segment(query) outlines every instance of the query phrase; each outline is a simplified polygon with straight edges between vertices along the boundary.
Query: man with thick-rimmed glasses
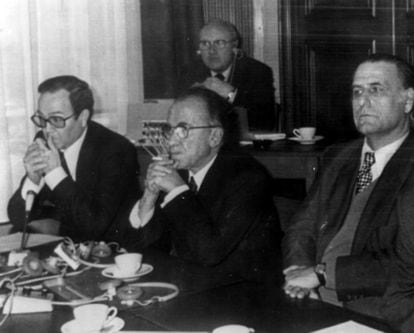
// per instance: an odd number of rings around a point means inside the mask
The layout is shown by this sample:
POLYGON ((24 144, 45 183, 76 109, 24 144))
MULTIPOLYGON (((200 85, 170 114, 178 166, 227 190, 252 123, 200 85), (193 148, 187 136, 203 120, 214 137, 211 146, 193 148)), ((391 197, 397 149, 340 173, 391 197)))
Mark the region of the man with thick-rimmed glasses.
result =
POLYGON ((264 168, 250 156, 240 154, 230 149, 228 143, 233 141, 228 134, 232 124, 229 118, 229 104, 217 94, 205 88, 195 87, 188 90, 175 101, 168 113, 167 124, 163 129, 169 152, 169 158, 151 163, 146 174, 144 194, 130 214, 131 226, 141 230, 141 234, 137 239, 137 248, 156 244, 165 246, 170 253, 190 262, 212 267, 214 271, 224 275, 239 274, 248 278, 261 279, 277 260, 279 224, 277 213, 272 200, 271 181, 264 168))
POLYGON ((8 210, 10 220, 18 231, 24 223, 24 201, 28 192, 32 191, 37 194, 29 217, 30 221, 29 227, 33 230, 43 232, 57 232, 61 235, 72 237, 74 241, 95 240, 120 240, 124 238, 120 222, 122 213, 130 209, 127 205, 131 202, 139 189, 137 177, 138 168, 135 148, 128 140, 91 120, 94 102, 92 91, 87 83, 73 76, 59 76, 46 80, 38 86, 39 97, 38 109, 30 119, 39 129, 34 141, 29 145, 23 160, 26 173, 19 188, 10 200, 8 210))
POLYGON ((275 126, 275 107, 273 77, 272 69, 266 65, 245 55, 241 49, 241 38, 235 26, 228 22, 220 20, 212 20, 201 29, 199 35, 199 43, 197 52, 199 58, 182 71, 179 78, 178 88, 179 93, 194 85, 201 85, 217 93, 228 100, 233 106, 241 107, 247 110, 249 126, 251 130, 272 130, 275 126))

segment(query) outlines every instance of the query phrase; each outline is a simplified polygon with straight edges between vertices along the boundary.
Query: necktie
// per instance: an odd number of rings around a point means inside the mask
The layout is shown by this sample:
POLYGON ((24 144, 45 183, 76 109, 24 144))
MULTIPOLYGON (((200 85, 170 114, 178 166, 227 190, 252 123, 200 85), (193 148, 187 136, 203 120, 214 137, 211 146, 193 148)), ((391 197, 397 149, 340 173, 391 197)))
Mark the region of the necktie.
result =
POLYGON ((363 164, 358 173, 356 189, 356 194, 357 194, 361 192, 368 186, 369 186, 372 181, 372 176, 371 167, 375 162, 375 156, 373 152, 366 152, 364 158, 363 164))
POLYGON ((214 76, 217 78, 221 80, 221 81, 225 81, 225 78, 223 74, 222 73, 218 73, 214 76))
POLYGON ((193 177, 191 175, 188 183, 190 190, 191 191, 194 193, 197 193, 198 188, 196 183, 193 177))
POLYGON ((61 151, 59 151, 59 155, 61 163, 61 165, 64 170, 67 174, 69 176, 71 176, 66 160, 64 156, 64 153, 61 151))

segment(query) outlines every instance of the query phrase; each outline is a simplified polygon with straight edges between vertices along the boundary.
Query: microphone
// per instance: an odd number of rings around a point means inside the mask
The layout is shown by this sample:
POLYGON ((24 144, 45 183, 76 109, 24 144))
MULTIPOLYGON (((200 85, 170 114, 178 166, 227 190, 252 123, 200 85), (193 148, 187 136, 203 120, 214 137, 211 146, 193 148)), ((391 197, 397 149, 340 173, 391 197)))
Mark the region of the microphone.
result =
POLYGON ((29 217, 33 204, 36 194, 33 190, 29 190, 26 195, 25 206, 25 220, 24 222, 22 235, 21 242, 21 250, 25 249, 26 241, 27 229, 29 221, 29 217))
POLYGON ((28 218, 28 216, 32 208, 35 196, 36 196, 36 193, 34 191, 30 190, 29 190, 26 195, 25 206, 25 210, 26 218, 28 218))

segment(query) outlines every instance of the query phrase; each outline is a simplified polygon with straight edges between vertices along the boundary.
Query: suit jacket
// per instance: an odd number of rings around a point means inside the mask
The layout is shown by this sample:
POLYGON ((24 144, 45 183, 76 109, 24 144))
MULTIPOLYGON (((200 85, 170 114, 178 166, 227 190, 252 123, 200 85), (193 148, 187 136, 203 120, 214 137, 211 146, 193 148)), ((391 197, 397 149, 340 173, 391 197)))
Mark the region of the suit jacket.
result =
POLYGON ((211 267, 215 270, 215 274, 240 274, 244 277, 254 279, 261 279, 270 271, 280 256, 279 247, 281 234, 277 212, 273 204, 271 189, 271 180, 263 167, 255 160, 249 156, 226 152, 220 152, 207 174, 198 192, 194 193, 188 190, 175 198, 162 209, 157 205, 153 217, 142 230, 140 245, 145 246, 153 244, 161 239, 169 241, 171 246, 163 249, 170 251, 186 261, 211 267))
MULTIPOLYGON (((69 176, 63 179, 52 191, 45 185, 36 197, 30 216, 30 220, 53 218, 61 222, 60 235, 69 236, 75 241, 94 240, 114 240, 119 241, 123 239, 126 223, 120 219, 130 207, 139 190, 138 179, 138 165, 135 147, 124 137, 92 121, 88 125, 88 129, 79 154, 76 173, 76 182, 69 176)), ((8 205, 9 220, 14 224, 15 231, 21 229, 24 222, 24 201, 21 196, 21 188, 24 178, 20 187, 11 198, 8 205)))
MULTIPOLYGON (((233 105, 246 108, 248 113, 248 117, 249 127, 253 130, 272 130, 275 126, 275 105, 273 79, 272 69, 266 65, 254 59, 244 56, 240 57, 236 57, 233 66, 233 73, 230 77, 229 83, 233 85, 238 90, 233 105)), ((207 78, 211 76, 210 70, 203 63, 200 58, 199 60, 183 71, 179 79, 179 93, 197 83, 201 83, 207 78)))
MULTIPOLYGON (((414 179, 414 161, 412 154, 414 143, 414 135, 410 134, 387 164, 377 181, 362 213, 354 238, 350 255, 338 257, 336 265, 336 283, 338 299, 351 305, 368 297, 381 298, 390 282, 391 263, 394 259, 395 239, 398 226, 398 217, 406 207, 401 207, 398 202, 407 195, 403 189, 414 179)), ((359 139, 350 143, 334 146, 326 152, 323 158, 321 171, 307 198, 298 213, 293 217, 292 226, 286 233, 283 243, 285 266, 296 265, 312 266, 320 262, 326 247, 341 227, 351 202, 360 162, 360 157, 363 140, 359 139)))

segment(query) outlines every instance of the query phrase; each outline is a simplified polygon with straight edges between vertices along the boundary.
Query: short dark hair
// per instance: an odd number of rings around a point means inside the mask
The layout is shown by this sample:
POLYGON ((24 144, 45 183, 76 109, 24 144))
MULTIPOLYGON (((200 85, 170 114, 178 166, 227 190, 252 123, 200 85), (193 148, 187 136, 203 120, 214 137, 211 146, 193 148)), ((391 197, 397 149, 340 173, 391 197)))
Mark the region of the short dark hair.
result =
POLYGON ((189 88, 177 97, 176 102, 183 101, 190 98, 195 98, 200 100, 205 104, 209 117, 213 124, 217 124, 222 126, 224 134, 223 143, 226 147, 233 146, 239 142, 239 133, 237 119, 237 115, 232 108, 231 104, 225 99, 213 91, 203 87, 198 86, 189 88))
POLYGON ((384 62, 393 64, 397 67, 398 75, 405 90, 410 87, 414 89, 414 70, 412 66, 407 62, 401 58, 397 56, 388 54, 376 53, 378 54, 373 54, 369 56, 359 64, 362 64, 368 62, 374 63, 379 62, 384 62))
POLYGON ((69 92, 69 99, 71 103, 75 116, 78 117, 82 111, 86 109, 89 110, 89 120, 92 116, 93 112, 94 100, 92 92, 88 84, 84 81, 74 76, 66 75, 62 76, 59 76, 47 79, 40 84, 37 91, 41 94, 46 93, 53 93, 59 90, 63 89, 69 92))
POLYGON ((232 35, 231 39, 237 42, 236 47, 240 48, 242 43, 241 35, 236 27, 236 26, 229 22, 221 19, 215 18, 214 18, 204 25, 200 31, 207 27, 213 26, 222 28, 227 31, 232 35))

